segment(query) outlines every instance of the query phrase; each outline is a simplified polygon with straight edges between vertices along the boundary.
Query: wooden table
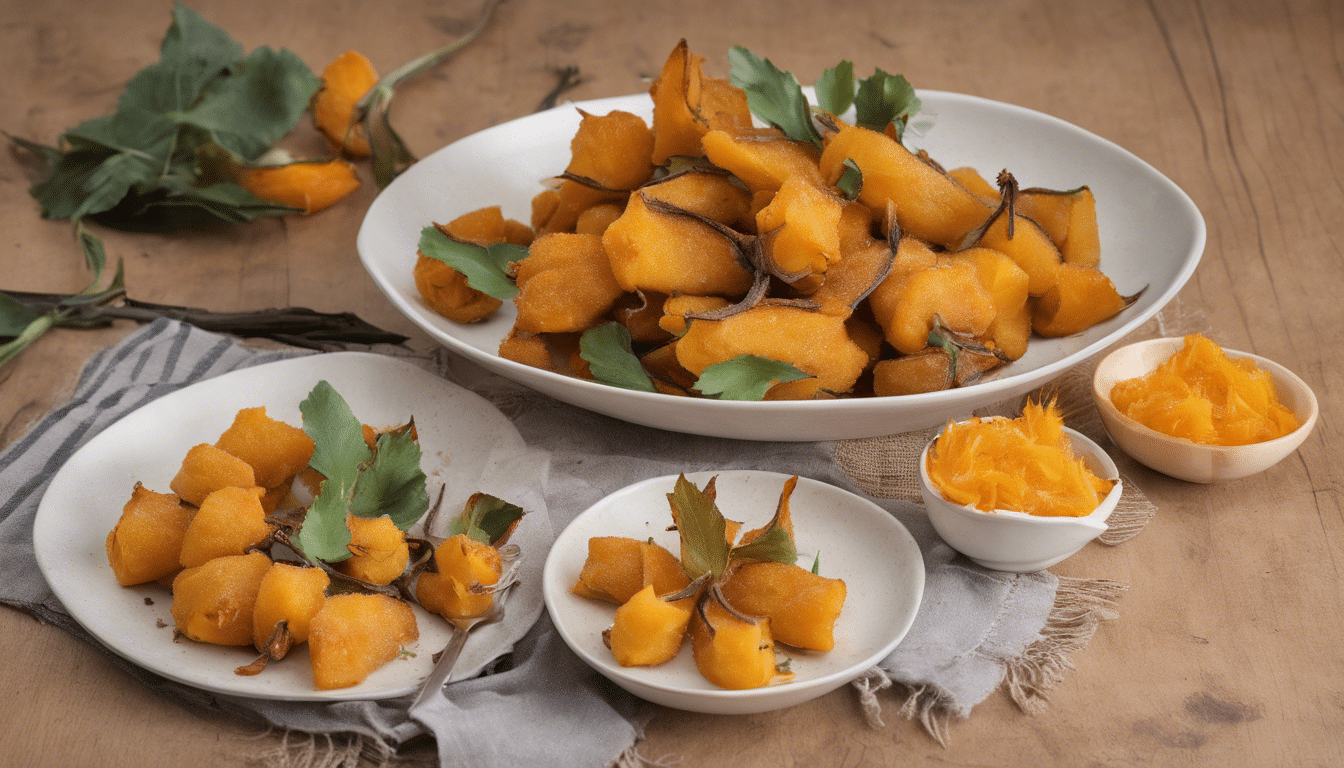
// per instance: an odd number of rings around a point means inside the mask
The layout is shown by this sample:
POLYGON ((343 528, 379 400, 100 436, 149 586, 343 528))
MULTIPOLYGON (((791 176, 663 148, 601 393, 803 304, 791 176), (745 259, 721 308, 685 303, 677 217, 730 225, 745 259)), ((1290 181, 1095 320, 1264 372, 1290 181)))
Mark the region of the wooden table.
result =
MULTIPOLYGON (((899 699, 885 698, 884 727, 868 728, 849 689, 790 710, 732 719, 660 710, 639 749, 646 758, 683 758, 682 765, 1194 765, 1319 766, 1344 764, 1344 442, 1342 438, 1344 291, 1344 111, 1344 8, 1325 1, 949 0, 934 3, 670 0, 660 3, 506 0, 477 43, 400 91, 393 114, 412 150, 421 155, 475 131, 532 112, 556 83, 555 69, 576 65, 583 80, 568 96, 583 99, 644 91, 679 37, 708 58, 710 74, 727 76, 726 49, 740 43, 809 81, 843 57, 863 76, 876 67, 906 74, 918 87, 974 94, 1044 111, 1108 138, 1148 161, 1190 193, 1206 218, 1209 236, 1203 262, 1174 309, 1198 317, 1224 345, 1269 356, 1301 374, 1321 398, 1322 419, 1299 453, 1260 476, 1212 488, 1187 484, 1126 466, 1161 511, 1141 536, 1117 548, 1092 546, 1054 570, 1064 575, 1109 577, 1130 585, 1117 621, 1104 624, 1038 716, 1024 715, 1000 692, 978 706, 944 749, 898 713, 899 699)), ((0 611, 0 727, 5 765, 240 766, 280 741, 249 723, 201 717, 145 690, 84 644, 15 611, 0 611)), ((354 236, 375 191, 366 167, 364 188, 322 214, 170 235, 101 232, 111 260, 123 259, 132 297, 224 311, 293 306, 354 313, 425 348, 432 344, 388 303, 360 268, 354 236)), ((46 143, 85 119, 109 113, 129 76, 154 60, 172 11, 169 0, 48 0, 0 6, 0 130, 46 143)), ((360 49, 384 72, 462 33, 476 17, 477 2, 198 0, 189 4, 251 49, 263 45, 290 48, 317 70, 347 48, 360 49)), ((42 221, 19 162, 7 152, 0 161, 0 288, 75 292, 89 283, 67 221, 42 221)), ((0 444, 8 444, 67 392, 87 357, 133 329, 124 323, 108 330, 54 330, 0 372, 0 444)), ((320 154, 322 146, 310 136, 298 144, 320 154)))

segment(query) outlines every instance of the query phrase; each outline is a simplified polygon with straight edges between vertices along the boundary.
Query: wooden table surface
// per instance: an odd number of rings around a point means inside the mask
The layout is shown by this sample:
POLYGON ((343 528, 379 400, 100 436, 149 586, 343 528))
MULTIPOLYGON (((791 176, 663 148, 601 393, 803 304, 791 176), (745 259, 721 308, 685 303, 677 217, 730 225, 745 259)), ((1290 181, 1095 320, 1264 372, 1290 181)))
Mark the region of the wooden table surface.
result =
MULTIPOLYGON (((943 748, 898 713, 899 698, 884 697, 884 726, 866 726, 853 692, 845 689, 787 711, 733 718, 659 710, 639 748, 644 757, 698 765, 1132 765, 1326 766, 1344 764, 1344 407, 1344 355, 1338 342, 1344 323, 1344 7, 1332 0, 946 0, 918 3, 835 0, 608 2, 601 0, 504 0, 481 39, 452 60, 401 89, 394 121, 419 156, 473 132, 530 113, 555 84, 555 69, 575 65, 583 78, 568 97, 582 99, 642 92, 680 37, 708 59, 709 73, 726 77, 728 47, 741 43, 809 82, 843 57, 863 76, 876 67, 905 74, 917 87, 975 94, 1046 112, 1105 137, 1149 162, 1190 194, 1207 219, 1208 241, 1202 264, 1170 310, 1197 321, 1226 346, 1268 356, 1304 376, 1322 401, 1321 421, 1298 453, 1259 477, 1207 488, 1126 466, 1161 511, 1141 536, 1117 548, 1093 546, 1053 570, 1063 575, 1110 577, 1128 585, 1118 620, 1104 624, 1037 716, 1024 715, 1000 692, 979 705, 943 748)), ((243 766, 281 740, 251 723, 200 716, 146 690, 89 647, 14 610, 0 611, 1 764, 55 766, 243 766)), ((100 232, 111 260, 123 260, 131 297, 225 311, 297 306, 356 313, 376 325, 408 334, 423 349, 433 344, 387 302, 361 268, 354 246, 356 230, 376 191, 365 166, 363 188, 320 215, 167 235, 100 232)), ((155 60, 173 5, 167 0, 0 3, 0 131, 47 143, 83 120, 110 112, 130 75, 155 60)), ((345 49, 360 49, 384 72, 468 29, 480 7, 464 0, 196 0, 189 4, 250 49, 264 45, 291 49, 317 71, 345 49)), ((0 288, 73 293, 89 283, 67 221, 41 220, 21 163, 7 151, 0 160, 0 288)), ((122 323, 108 330, 54 330, 0 371, 0 446, 9 444, 68 391, 86 358, 133 329, 122 323)), ((322 151, 311 135, 298 144, 322 151)))

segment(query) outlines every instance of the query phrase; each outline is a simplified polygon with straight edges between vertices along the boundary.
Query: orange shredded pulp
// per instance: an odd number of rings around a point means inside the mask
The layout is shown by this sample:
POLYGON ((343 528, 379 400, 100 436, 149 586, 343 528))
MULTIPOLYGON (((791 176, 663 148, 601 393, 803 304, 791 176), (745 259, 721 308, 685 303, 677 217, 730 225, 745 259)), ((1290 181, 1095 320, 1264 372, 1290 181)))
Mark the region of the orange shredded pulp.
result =
POLYGON ((1185 336, 1183 348, 1146 376, 1117 382, 1110 397, 1120 412, 1156 431, 1200 443, 1215 445, 1244 445, 1278 438, 1295 430, 1299 423, 1294 413, 1280 402, 1271 376, 1249 359, 1230 359, 1217 344, 1200 334, 1185 336))
POLYGON ((1047 406, 1029 401, 1022 416, 1015 419, 975 419, 950 423, 928 453, 926 468, 932 485, 948 500, 984 511, 1007 510, 1042 516, 1083 516, 1093 512, 1114 484, 1098 477, 1073 453, 1058 407, 1053 401, 1047 406))

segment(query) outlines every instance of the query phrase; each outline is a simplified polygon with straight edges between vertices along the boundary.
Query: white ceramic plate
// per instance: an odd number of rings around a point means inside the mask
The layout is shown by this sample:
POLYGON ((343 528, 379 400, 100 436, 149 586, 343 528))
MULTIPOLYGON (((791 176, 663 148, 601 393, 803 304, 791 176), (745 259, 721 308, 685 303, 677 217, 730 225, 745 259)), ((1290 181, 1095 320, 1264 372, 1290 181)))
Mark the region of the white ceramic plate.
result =
POLYGON ((922 119, 933 119, 932 128, 906 139, 911 148, 924 149, 946 167, 973 166, 989 179, 1006 167, 1022 185, 1066 189, 1088 184, 1096 195, 1104 270, 1124 296, 1148 287, 1137 303, 1116 317, 1074 337, 1032 340, 1027 355, 975 386, 933 393, 895 397, 793 402, 738 402, 686 398, 622 390, 541 370, 497 357, 497 349, 516 318, 510 302, 483 323, 461 326, 434 313, 419 297, 412 275, 420 229, 487 205, 501 205, 506 217, 530 221, 530 201, 545 180, 562 173, 570 158, 569 143, 580 121, 579 109, 598 115, 620 108, 652 120, 648 95, 617 97, 566 105, 499 125, 462 139, 421 160, 394 181, 372 203, 357 238, 358 250, 367 272, 397 308, 440 343, 498 373, 565 402, 636 423, 687 433, 760 440, 812 440, 866 437, 927 428, 1031 390, 1114 343, 1158 312, 1188 280, 1202 255, 1206 236, 1203 218, 1189 196, 1154 168, 1115 144, 1046 114, 990 100, 945 92, 921 91, 922 119))
MULTIPOLYGON (((439 483, 445 484, 444 511, 458 512, 472 492, 507 486, 512 480, 491 475, 490 457, 526 448, 512 424, 484 399, 406 362, 366 353, 331 353, 281 361, 225 374, 169 394, 127 415, 88 442, 58 472, 41 501, 35 520, 34 541, 38 563, 53 591, 76 620, 114 652, 157 674, 201 689, 254 698, 323 701, 390 698, 413 693, 432 667, 431 656, 446 645, 452 629, 440 618, 415 607, 420 636, 404 656, 382 667, 358 686, 331 691, 314 689, 306 643, 255 677, 235 675, 234 669, 256 658, 253 650, 174 641, 170 591, 155 585, 119 587, 108 563, 104 543, 137 481, 165 493, 189 446, 213 441, 228 427, 239 408, 265 405, 268 415, 295 425, 302 423, 298 406, 318 380, 329 380, 363 422, 379 427, 402 424, 414 416, 432 495, 439 483)), ((525 551, 537 552, 531 571, 511 594, 506 622, 481 628, 470 639, 458 664, 464 675, 475 673, 525 633, 541 614, 540 567, 550 534, 543 515, 528 515, 515 538, 525 551)))
MULTIPOLYGON (((725 690, 707 681, 696 670, 688 641, 675 659, 655 667, 620 667, 602 641, 601 634, 612 622, 616 606, 576 596, 571 591, 586 559, 588 540, 595 536, 622 536, 653 540, 675 554, 680 551, 678 534, 665 530, 672 523, 667 495, 675 488, 676 476, 667 476, 639 482, 608 496, 578 516, 557 538, 544 568, 543 587, 548 613, 567 645, 601 674, 637 696, 669 707, 716 714, 743 714, 781 709, 815 698, 849 682, 890 654, 909 630, 921 602, 925 576, 922 556, 912 536, 894 516, 871 502, 842 489, 801 477, 790 500, 800 566, 809 567, 819 552, 821 575, 845 580, 847 592, 844 608, 835 626, 836 648, 824 653, 789 650, 793 681, 750 690, 725 690)), ((744 531, 761 526, 773 516, 787 474, 760 471, 736 470, 687 474, 688 478, 702 489, 709 478, 717 475, 717 503, 725 517, 742 522, 744 531)))

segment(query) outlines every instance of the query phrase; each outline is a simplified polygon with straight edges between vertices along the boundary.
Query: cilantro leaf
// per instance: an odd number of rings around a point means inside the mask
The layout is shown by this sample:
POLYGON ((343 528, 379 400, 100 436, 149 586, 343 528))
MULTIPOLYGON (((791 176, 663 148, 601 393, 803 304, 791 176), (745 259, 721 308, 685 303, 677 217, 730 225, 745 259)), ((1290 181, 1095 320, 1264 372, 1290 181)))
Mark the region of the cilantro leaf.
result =
POLYGON ((796 78, 790 73, 779 69, 767 59, 763 60, 744 47, 734 46, 728 52, 731 82, 746 92, 749 108, 753 114, 784 132, 789 138, 821 146, 821 137, 812 123, 810 106, 796 78))
POLYGON ((349 510, 354 516, 370 518, 386 515, 404 532, 422 518, 429 506, 429 498, 426 486, 426 476, 421 467, 421 449, 409 431, 379 435, 372 463, 357 477, 349 510))
POLYGON ((789 363, 746 354, 708 366, 701 374, 694 386, 695 390, 703 394, 727 400, 761 400, 774 384, 807 378, 809 376, 789 363))
POLYGON ((493 545, 509 534, 525 512, 521 507, 485 493, 476 493, 469 498, 461 514, 452 523, 449 529, 449 535, 465 534, 474 540, 493 545))
POLYGON ((601 383, 626 389, 649 392, 656 392, 651 378, 633 352, 631 337, 627 328, 618 322, 612 321, 585 331, 580 338, 580 356, 589 363, 592 374, 601 383))
POLYGON ((819 107, 836 116, 844 114, 853 104, 857 87, 852 62, 845 60, 825 71, 814 87, 819 107))
POLYGON ((729 561, 729 546, 726 540, 726 523, 712 496, 698 488, 683 475, 678 476, 673 492, 668 497, 681 540, 681 564, 687 576, 693 581, 707 573, 717 578, 723 574, 729 561))
POLYGON ((856 112, 856 124, 878 131, 884 131, 888 124, 894 124, 899 139, 902 135, 909 119, 920 110, 921 104, 912 85, 900 74, 893 75, 877 68, 872 76, 860 80, 854 104, 856 112))
POLYGON ((520 261, 527 256, 527 249, 522 246, 506 243, 485 246, 454 239, 435 226, 428 226, 422 229, 418 247, 421 253, 428 257, 441 261, 464 275, 469 286, 502 301, 510 300, 518 294, 518 288, 508 273, 508 265, 513 262, 520 261))

